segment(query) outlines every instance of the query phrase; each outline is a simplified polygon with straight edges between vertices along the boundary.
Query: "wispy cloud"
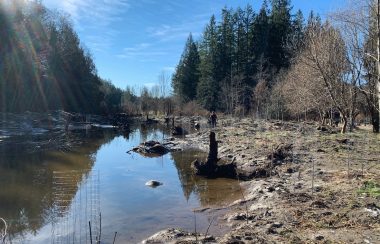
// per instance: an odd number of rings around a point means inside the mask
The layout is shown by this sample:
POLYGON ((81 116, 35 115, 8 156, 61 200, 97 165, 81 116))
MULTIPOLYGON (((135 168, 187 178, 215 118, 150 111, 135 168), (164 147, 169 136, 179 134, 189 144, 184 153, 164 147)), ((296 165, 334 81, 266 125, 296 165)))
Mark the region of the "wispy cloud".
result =
MULTIPOLYGON (((179 39, 184 39, 188 36, 192 29, 188 26, 184 25, 161 25, 157 27, 149 27, 147 30, 148 34, 152 37, 159 39, 161 41, 169 41, 179 39)), ((196 37, 200 35, 200 33, 196 32, 192 32, 192 35, 196 37)))
POLYGON ((122 20, 122 16, 130 7, 129 0, 43 0, 48 6, 60 10, 70 15, 77 30, 82 31, 85 29, 90 29, 97 30, 98 35, 87 36, 86 38, 87 44, 91 49, 100 50, 107 48, 110 46, 117 33, 111 29, 114 22, 122 20))
POLYGON ((83 21, 88 19, 93 20, 93 24, 92 22, 91 25, 107 25, 116 20, 120 19, 119 15, 129 9, 130 5, 127 0, 63 0, 45 0, 44 2, 51 6, 55 7, 62 10, 71 15, 71 16, 75 23, 79 23, 83 21))
POLYGON ((144 62, 150 61, 154 61, 153 57, 167 55, 168 53, 167 51, 160 49, 154 48, 151 44, 147 43, 141 43, 131 47, 124 48, 121 54, 115 55, 119 58, 132 58, 137 59, 140 61, 146 61, 144 62))
POLYGON ((175 67, 164 67, 163 70, 164 72, 168 72, 171 73, 175 71, 175 67))
POLYGON ((209 15, 203 14, 201 15, 194 16, 194 19, 192 21, 188 21, 181 23, 172 25, 162 24, 161 25, 147 28, 147 33, 152 37, 160 40, 161 41, 170 41, 179 39, 183 39, 187 38, 190 32, 192 33, 193 37, 197 38, 202 34, 199 32, 194 32, 195 29, 199 29, 199 26, 206 25, 210 17, 209 15))

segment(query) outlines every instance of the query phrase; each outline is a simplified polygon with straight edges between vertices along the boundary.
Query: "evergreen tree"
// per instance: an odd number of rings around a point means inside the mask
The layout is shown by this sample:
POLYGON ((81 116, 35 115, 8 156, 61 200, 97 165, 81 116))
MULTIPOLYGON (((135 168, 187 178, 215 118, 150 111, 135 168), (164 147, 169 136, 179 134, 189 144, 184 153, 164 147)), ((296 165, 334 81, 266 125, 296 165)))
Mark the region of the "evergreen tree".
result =
POLYGON ((181 102, 188 102, 196 98, 198 82, 199 82, 199 63, 200 63, 197 45, 195 43, 191 34, 191 32, 186 42, 185 48, 182 54, 181 59, 178 64, 172 81, 174 90, 174 94, 180 98, 181 102))
POLYGON ((292 28, 292 34, 289 41, 289 46, 291 54, 294 54, 302 48, 303 41, 305 33, 305 22, 303 14, 301 10, 298 10, 293 21, 292 28))
POLYGON ((268 48, 268 57, 269 61, 275 70, 276 71, 282 68, 289 66, 290 53, 288 49, 286 48, 288 40, 292 32, 291 11, 290 0, 272 0, 272 6, 270 18, 270 27, 268 44, 270 48, 268 48))
POLYGON ((191 33, 188 38, 180 61, 177 67, 172 81, 175 95, 179 97, 182 102, 188 102, 195 99, 196 97, 197 86, 199 81, 199 68, 200 60, 197 46, 193 40, 191 33))
POLYGON ((222 21, 218 28, 218 39, 219 37, 218 43, 219 47, 218 48, 218 55, 220 60, 219 73, 221 78, 227 78, 231 77, 233 71, 232 68, 233 63, 235 46, 234 25, 233 10, 225 8, 222 11, 222 21))
POLYGON ((30 1, 17 0, 5 2, 0 0, 0 69, 1 73, 0 80, 1 91, 0 96, 0 110, 12 112, 35 111, 45 111, 53 109, 63 109, 78 112, 98 112, 102 95, 100 89, 100 79, 97 75, 91 55, 81 47, 79 39, 68 20, 48 11, 39 1, 30 1))
POLYGON ((200 104, 205 108, 209 110, 216 110, 219 106, 219 102, 218 98, 220 87, 218 80, 218 42, 217 29, 216 22, 214 14, 210 20, 204 31, 202 41, 201 39, 199 50, 201 62, 200 65, 200 78, 199 83, 197 89, 197 99, 200 104))
MULTIPOLYGON (((267 58, 269 34, 269 18, 268 14, 269 12, 267 2, 266 0, 264 1, 260 10, 254 21, 252 28, 253 47, 253 51, 255 59, 255 73, 260 72, 259 67, 263 65, 260 64, 265 63, 267 58)), ((266 65, 265 65, 264 69, 267 68, 266 65)))

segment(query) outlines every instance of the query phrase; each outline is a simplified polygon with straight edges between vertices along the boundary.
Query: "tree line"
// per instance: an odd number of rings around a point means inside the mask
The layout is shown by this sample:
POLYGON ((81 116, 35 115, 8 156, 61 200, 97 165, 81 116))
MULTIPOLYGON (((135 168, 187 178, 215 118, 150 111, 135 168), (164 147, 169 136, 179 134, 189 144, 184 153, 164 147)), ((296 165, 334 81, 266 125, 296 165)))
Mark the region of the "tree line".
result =
POLYGON ((333 13, 323 22, 319 16, 310 12, 306 22, 300 10, 293 14, 290 0, 270 0, 270 7, 265 0, 257 14, 249 4, 244 8, 231 9, 223 8, 219 22, 212 16, 200 39, 196 41, 189 35, 182 55, 172 79, 174 94, 178 101, 184 104, 190 101, 195 101, 207 110, 218 110, 226 113, 244 115, 253 114, 258 117, 294 119, 303 117, 323 120, 335 113, 339 113, 342 120, 342 132, 353 129, 359 116, 370 118, 374 132, 379 132, 380 62, 380 47, 379 0, 356 1, 353 5, 339 12, 333 13))
MULTIPOLYGON (((264 79, 271 80, 281 70, 289 67, 291 60, 299 46, 302 39, 304 27, 304 18, 302 12, 298 11, 295 15, 291 14, 292 7, 289 0, 272 0, 270 9, 265 0, 259 12, 255 13, 252 6, 248 5, 244 8, 230 9, 224 8, 221 13, 220 21, 216 22, 216 17, 212 16, 199 41, 195 42, 191 34, 188 39, 183 53, 172 80, 175 95, 179 97, 182 102, 187 102, 195 99, 204 107, 209 110, 218 110, 231 113, 241 109, 247 113, 253 109, 254 94, 252 90, 264 79)), ((314 18, 312 13, 310 18, 314 18)))
POLYGON ((39 1, 17 0, 0 0, 0 112, 14 112, 19 113, 27 111, 44 112, 55 110, 64 110, 70 112, 104 114, 126 113, 133 115, 152 112, 157 113, 172 113, 174 108, 173 102, 168 91, 170 87, 170 77, 163 72, 158 78, 158 85, 151 88, 143 87, 132 87, 128 86, 124 89, 116 88, 110 80, 106 80, 99 77, 90 52, 82 44, 74 29, 69 17, 48 9, 39 1))
POLYGON ((374 132, 379 132, 380 84, 380 0, 359 1, 343 10, 332 14, 324 21, 312 11, 305 22, 302 11, 293 12, 290 0, 265 0, 257 14, 249 4, 244 8, 222 9, 220 17, 211 16, 200 39, 196 40, 190 35, 172 78, 163 73, 158 77, 158 85, 149 89, 145 87, 138 90, 131 87, 119 89, 110 82, 99 77, 90 53, 81 43, 68 17, 47 9, 38 1, 14 0, 0 0, 0 112, 46 111, 61 109, 72 112, 112 114, 122 112, 138 114, 151 112, 165 114, 178 113, 189 114, 202 110, 215 110, 234 115, 253 115, 257 117, 284 119, 298 119, 305 118, 322 120, 339 112, 343 121, 342 132, 353 129, 358 118, 370 118, 374 132), (174 94, 168 93, 170 80, 174 94))
POLYGON ((68 17, 56 12, 48 10, 40 1, 12 0, 13 1, 0 0, 0 112, 11 112, 36 111, 41 112, 60 109, 72 112, 99 113, 114 111, 120 104, 122 91, 98 76, 91 54, 81 43, 68 17))

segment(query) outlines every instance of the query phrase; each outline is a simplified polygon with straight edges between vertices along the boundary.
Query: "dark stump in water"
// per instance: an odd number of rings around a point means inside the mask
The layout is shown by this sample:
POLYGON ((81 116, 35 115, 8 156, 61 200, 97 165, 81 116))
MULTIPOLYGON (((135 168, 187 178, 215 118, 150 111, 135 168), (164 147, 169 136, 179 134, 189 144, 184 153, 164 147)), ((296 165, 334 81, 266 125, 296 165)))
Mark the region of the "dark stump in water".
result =
POLYGON ((210 147, 208 156, 206 162, 201 162, 197 160, 193 161, 191 165, 197 175, 199 175, 211 178, 223 177, 230 178, 236 178, 236 166, 233 162, 231 163, 226 163, 224 164, 217 161, 219 161, 217 157, 218 155, 218 143, 216 140, 215 133, 210 131, 210 142, 209 147, 210 147))

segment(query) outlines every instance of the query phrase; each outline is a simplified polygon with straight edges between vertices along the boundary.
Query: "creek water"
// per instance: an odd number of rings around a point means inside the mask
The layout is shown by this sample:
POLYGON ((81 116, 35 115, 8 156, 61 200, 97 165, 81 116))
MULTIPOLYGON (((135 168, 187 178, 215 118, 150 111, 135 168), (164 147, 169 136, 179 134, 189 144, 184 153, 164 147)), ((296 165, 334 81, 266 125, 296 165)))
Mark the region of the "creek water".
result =
MULTIPOLYGON (((33 153, 16 148, 0 152, 0 217, 6 220, 8 225, 8 240, 14 243, 89 243, 88 228, 89 216, 81 214, 85 211, 96 210, 91 218, 98 220, 93 222, 93 231, 101 229, 101 243, 113 243, 114 232, 117 232, 116 243, 136 243, 160 230, 171 227, 178 227, 188 231, 194 231, 195 223, 198 232, 205 232, 213 216, 204 212, 194 212, 193 209, 211 206, 225 206, 240 197, 238 181, 223 179, 207 179, 193 175, 189 163, 196 158, 204 159, 206 154, 195 150, 189 150, 167 154, 160 157, 150 158, 134 153, 126 152, 146 140, 161 140, 168 135, 168 130, 157 125, 133 125, 130 132, 122 134, 112 130, 89 131, 67 135, 79 137, 81 144, 68 151, 41 151, 33 153), (154 188, 145 186, 145 182, 153 179, 162 182, 161 186, 154 188), (73 189, 59 187, 68 183, 73 189), (66 178, 59 182, 60 174, 64 174, 66 178), (84 232, 73 234, 69 232, 80 230, 84 232)), ((215 220, 208 232, 217 234, 222 231, 215 220)))

